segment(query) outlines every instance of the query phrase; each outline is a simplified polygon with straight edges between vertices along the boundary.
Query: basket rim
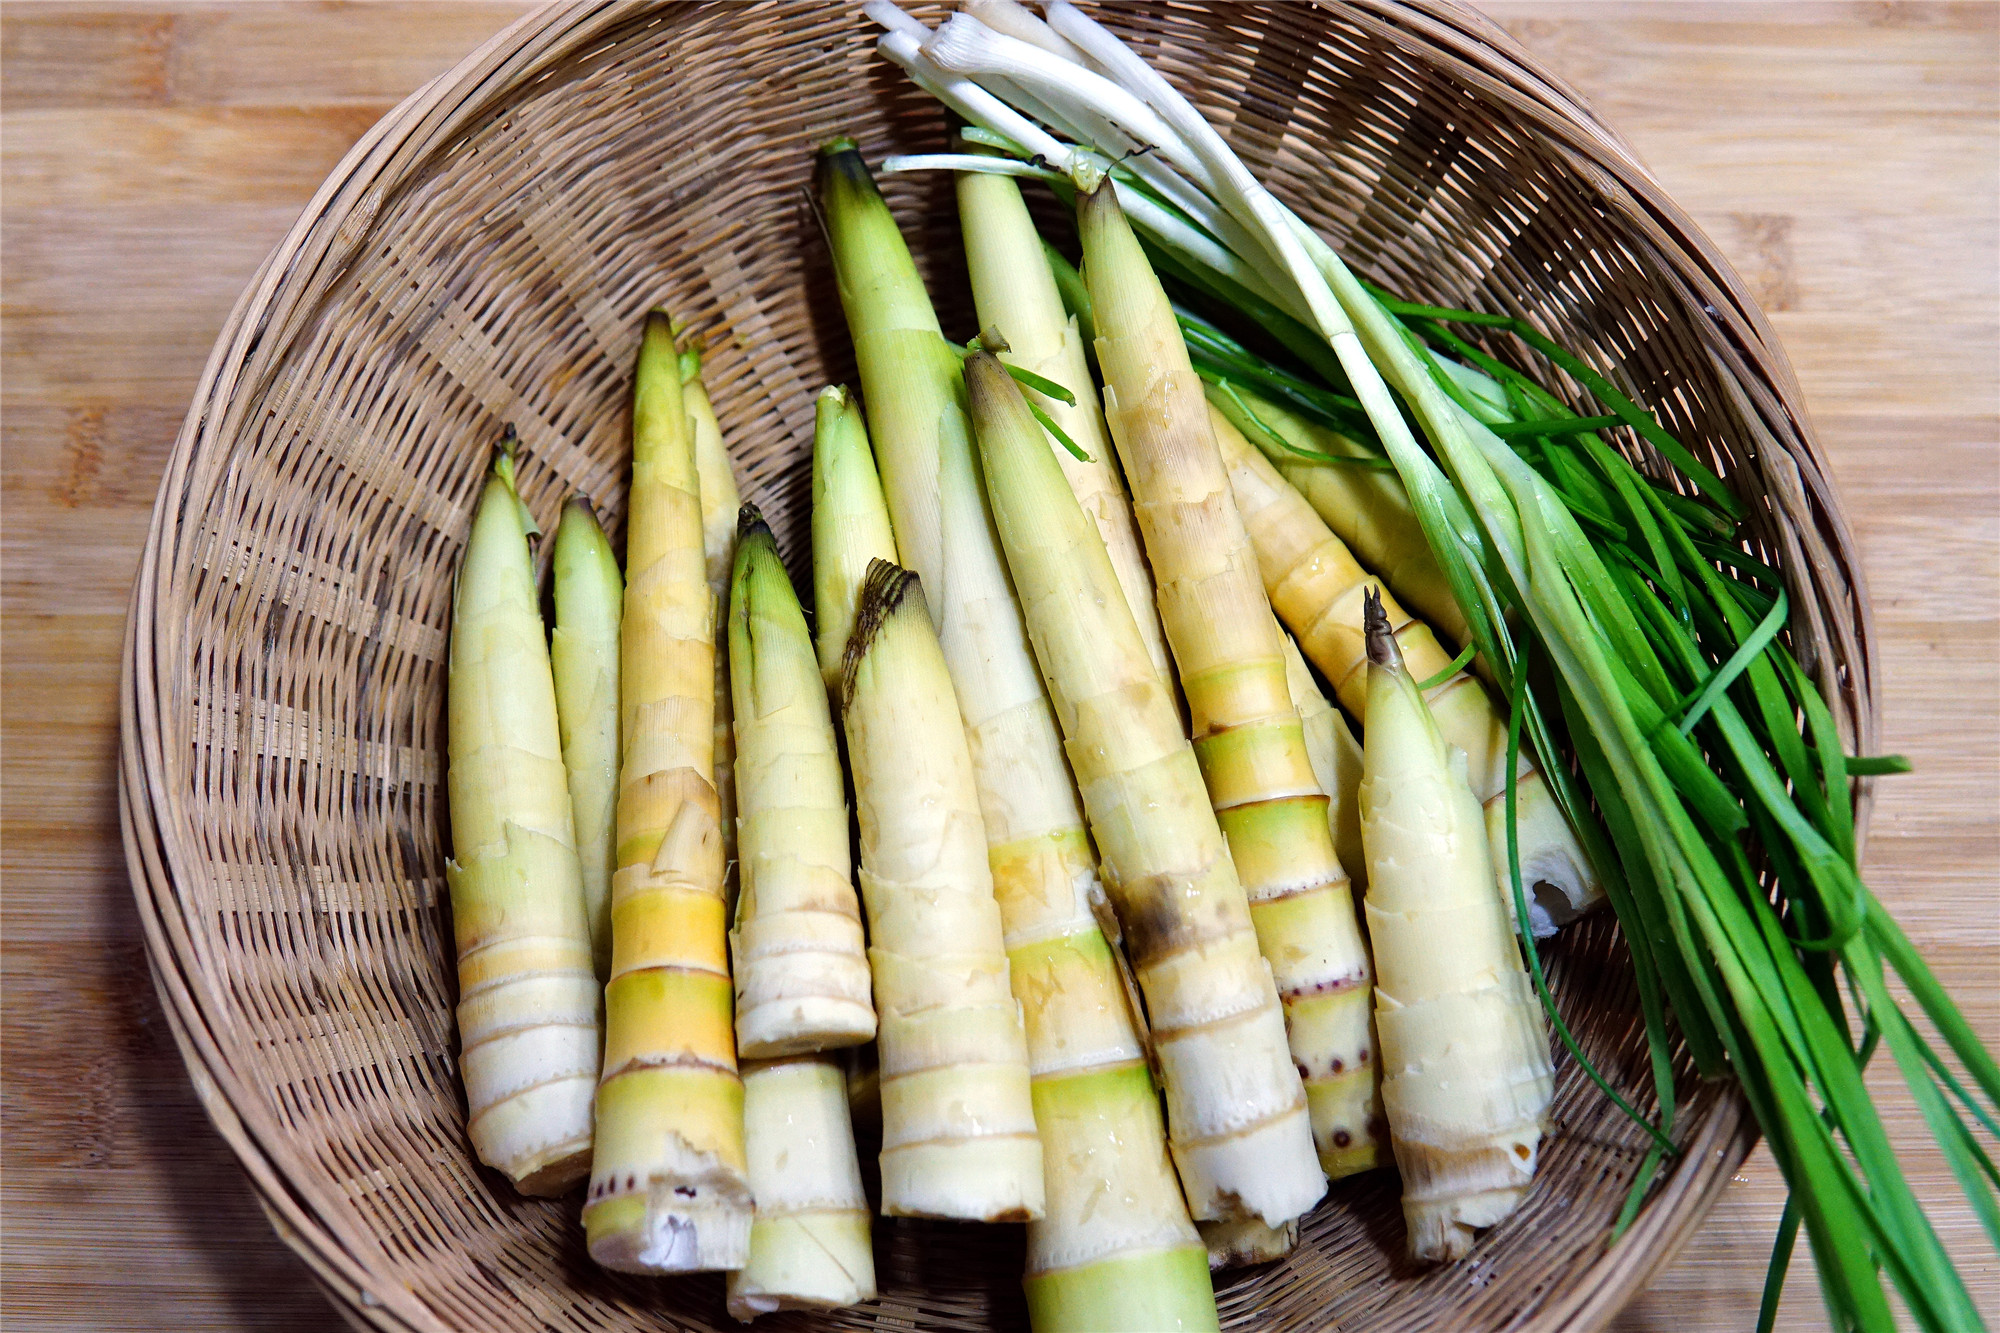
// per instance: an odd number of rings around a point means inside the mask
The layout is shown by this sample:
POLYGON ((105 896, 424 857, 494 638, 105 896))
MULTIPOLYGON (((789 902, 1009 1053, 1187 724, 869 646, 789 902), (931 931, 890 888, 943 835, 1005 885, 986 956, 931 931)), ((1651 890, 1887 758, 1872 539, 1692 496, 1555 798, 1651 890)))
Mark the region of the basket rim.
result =
MULTIPOLYGON (((120 687, 119 809, 125 852, 155 988, 202 1107, 244 1167, 274 1228, 349 1322, 358 1327, 447 1333, 447 1327, 421 1299, 370 1264, 380 1248, 373 1235, 349 1233, 267 1149, 281 1134, 257 1092, 236 1075, 207 1018, 225 1006, 184 915, 193 904, 181 891, 160 798, 165 762, 160 716, 175 685, 158 668, 173 659, 178 626, 155 622, 154 610, 173 581, 179 497, 197 463, 231 436, 239 383, 272 329, 297 311, 368 237, 384 195, 536 67, 583 50, 597 35, 663 9, 663 0, 553 0, 517 19, 389 111, 345 154, 253 276, 219 331, 165 468, 129 602, 120 687)), ((1830 632, 1809 597, 1803 628, 1817 643, 1837 638, 1849 672, 1841 679, 1822 666, 1822 683, 1861 746, 1872 745, 1878 718, 1876 647, 1863 574, 1788 357, 1738 273, 1696 223, 1674 203, 1629 145, 1547 66, 1489 18, 1457 0, 1312 0, 1515 112, 1659 251, 1688 261, 1661 271, 1727 335, 1715 359, 1757 441, 1767 483, 1824 522, 1826 534, 1784 532, 1788 578, 1806 565, 1839 588, 1855 614, 1830 632)), ((1539 1309, 1522 1327, 1544 1333, 1601 1329, 1684 1245, 1759 1138, 1747 1101, 1733 1083, 1722 1091, 1676 1165, 1624 1236, 1598 1254, 1568 1300, 1539 1309)), ((1871 782, 1862 781, 1856 796, 1857 838, 1865 831, 1871 782)))

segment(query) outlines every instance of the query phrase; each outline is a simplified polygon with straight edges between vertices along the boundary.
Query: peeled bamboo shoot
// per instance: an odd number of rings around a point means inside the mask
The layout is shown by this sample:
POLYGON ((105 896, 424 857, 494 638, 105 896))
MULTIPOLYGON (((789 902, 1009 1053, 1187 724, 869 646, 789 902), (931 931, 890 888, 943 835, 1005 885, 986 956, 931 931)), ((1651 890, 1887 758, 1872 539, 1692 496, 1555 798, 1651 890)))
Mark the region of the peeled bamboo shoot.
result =
MULTIPOLYGON (((716 608, 714 619, 718 629, 725 624, 740 495, 717 418, 700 374, 700 350, 692 348, 682 354, 683 397, 692 435, 702 514, 705 571, 716 608)), ((726 630, 718 637, 715 667, 714 775, 725 864, 725 892, 727 901, 733 901, 738 882, 737 815, 735 796, 734 738, 726 630)))
POLYGON ((1390 589, 1452 645, 1462 646, 1470 641, 1469 629, 1446 576, 1437 564, 1403 485, 1393 471, 1313 460, 1296 449, 1348 457, 1365 457, 1369 451, 1359 443, 1236 385, 1228 393, 1211 384, 1205 388, 1211 404, 1294 485, 1364 567, 1379 574, 1390 589))
POLYGON ((878 560, 864 584, 843 671, 844 721, 861 831, 861 882, 871 930, 870 955, 879 1020, 883 1214, 991 1221, 1027 1221, 1044 1214, 1043 1152, 1036 1132, 1021 1012, 1009 989, 1009 972, 969 752, 950 678, 914 574, 878 560))
POLYGON ((601 1013, 557 717, 556 696, 526 537, 536 528, 516 493, 511 438, 495 459, 475 516, 454 595, 448 687, 448 780, 455 858, 446 866, 458 953, 460 1065, 467 1092, 470 1136, 480 1160, 506 1174, 523 1194, 554 1196, 574 1186, 589 1170, 601 1013))
POLYGON ((828 1310, 873 1299, 876 1294, 869 1211, 860 1173, 848 1105, 846 1083, 837 1056, 803 1055, 779 1060, 748 1062, 743 1066, 745 1135, 750 1184, 757 1201, 746 1266, 727 1278, 727 1307, 733 1318, 746 1322, 761 1314, 788 1309, 828 1310))
MULTIPOLYGON (((1058 383, 1077 397, 1073 406, 1029 388, 1022 389, 1090 458, 1082 461, 1052 438, 1048 443, 1078 501, 1098 529, 1156 669, 1170 679, 1172 671, 1154 597, 1154 588, 1125 489, 1112 458, 1111 445, 1077 320, 1066 313, 1040 237, 1015 180, 1001 175, 967 172, 957 177, 957 195, 970 277, 981 329, 996 329, 1008 345, 1000 360, 1058 383)), ((988 14, 1010 12, 988 3, 988 14)))
MULTIPOLYGON (((1255 559, 1209 424, 1209 414, 1167 298, 1116 203, 1112 187, 1104 182, 1079 203, 1079 226, 1105 384, 1106 415, 1124 461, 1159 591, 1160 614, 1189 706, 1195 752, 1248 901, 1260 944, 1284 1003, 1292 1056, 1306 1082, 1360 1072, 1371 1054, 1367 1020, 1369 967, 1346 874, 1333 849, 1326 804, 1306 754, 1301 724, 1287 687, 1280 629, 1264 594, 1255 559)), ((1351 1140, 1366 1135, 1364 1122, 1340 1129, 1351 1140)))
POLYGON ((613 963, 606 991, 606 1038, 590 1193, 583 1218, 593 1259, 623 1272, 662 1273, 741 1268, 746 1261, 752 1210, 744 1152, 742 1087, 736 1067, 732 990, 725 951, 724 864, 713 775, 715 604, 705 577, 698 475, 669 323, 657 310, 647 320, 634 391, 634 440, 621 663, 623 752, 612 909, 613 963))
POLYGON ((1447 744, 1406 667, 1379 594, 1370 588, 1366 597, 1367 695, 1361 804, 1370 875, 1366 912, 1378 968, 1376 1003, 1384 1065, 1383 1098, 1404 1187, 1403 1204, 1413 1257, 1426 1261, 1456 1260, 1467 1254, 1477 1229, 1493 1225, 1515 1210, 1531 1184, 1552 1087, 1547 1031, 1506 912, 1492 887, 1484 818, 1465 778, 1462 753, 1447 744))
MULTIPOLYGON (((1367 685, 1367 661, 1361 615, 1362 599, 1371 589, 1379 591, 1399 645, 1415 679, 1426 680, 1445 671, 1452 659, 1428 626, 1406 613, 1377 577, 1363 568, 1313 509, 1222 413, 1211 408, 1214 431, 1274 609, 1298 638, 1299 647, 1328 680, 1350 715, 1363 717, 1367 685)), ((1530 916, 1537 935, 1547 935, 1603 897, 1601 888, 1532 759, 1524 751, 1517 766, 1519 847, 1524 883, 1530 886, 1530 916)), ((1492 869, 1496 896, 1511 903, 1501 822, 1504 818, 1506 725, 1480 682, 1462 670, 1425 691, 1428 704, 1446 741, 1465 752, 1472 788, 1483 804, 1492 846, 1498 849, 1492 869)))
POLYGON ((727 636, 734 690, 741 827, 740 889, 731 941, 735 972, 738 1053, 745 1061, 850 1046, 872 1038, 876 1029, 859 909, 851 878, 851 855, 844 785, 828 703, 805 618, 768 526, 747 507, 737 548, 727 636))
POLYGON ((1366 887, 1366 861, 1361 838, 1357 792, 1362 770, 1362 751, 1343 713, 1326 698, 1291 634, 1286 632, 1284 642, 1288 690, 1300 714, 1308 757, 1319 784, 1329 797, 1328 820, 1337 853, 1357 893, 1366 887))
MULTIPOLYGON (((1289 634, 1282 634, 1288 690, 1299 712, 1308 757, 1317 781, 1328 794, 1327 816, 1330 833, 1345 866, 1352 866, 1357 887, 1365 886, 1365 852, 1361 839, 1358 788, 1362 773, 1362 752, 1338 709, 1325 698, 1289 634)), ((1338 1071, 1322 1066, 1304 1078, 1317 1152, 1324 1169, 1333 1180, 1388 1164, 1387 1131, 1380 1103, 1380 1059, 1361 1059, 1352 1067, 1338 1071)), ((1294 1011, 1293 1022, 1310 1022, 1318 1014, 1304 1004, 1294 1011)), ((1369 1051, 1380 1052, 1371 1021, 1369 1051)), ((1212 1249, 1219 1238, 1210 1236, 1212 1249)))
POLYGON ((622 608, 622 578, 613 553, 588 503, 578 496, 567 503, 555 539, 553 593, 556 623, 549 640, 565 766, 567 772, 595 971, 600 983, 608 978, 610 962, 610 881, 615 865, 615 815, 619 761, 619 637, 622 608))
POLYGON ((1100 537, 1076 501, 1014 382, 998 360, 983 352, 967 358, 966 376, 993 512, 1100 853, 1103 874, 1132 954, 1165 1082, 1171 1147, 1194 1217, 1258 1216, 1275 1228, 1305 1212, 1326 1188, 1313 1151, 1303 1089, 1290 1057, 1271 970, 1259 954, 1247 902, 1166 683, 1154 669, 1100 537))

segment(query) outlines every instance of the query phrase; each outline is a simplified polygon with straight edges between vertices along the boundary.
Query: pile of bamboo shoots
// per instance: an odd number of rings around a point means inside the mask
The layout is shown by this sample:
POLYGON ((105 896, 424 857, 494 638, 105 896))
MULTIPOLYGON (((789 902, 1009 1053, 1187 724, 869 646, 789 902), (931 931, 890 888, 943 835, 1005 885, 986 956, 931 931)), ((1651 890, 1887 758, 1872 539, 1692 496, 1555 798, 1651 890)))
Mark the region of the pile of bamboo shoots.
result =
MULTIPOLYGON (((1531 943, 1603 898, 1566 774, 1522 743, 1521 664, 1488 658, 1494 619, 1431 536, 1432 500, 1354 439, 1374 419, 1394 458, 1404 417, 1359 367, 1412 353, 1364 318, 1361 338, 1304 274, 1338 275, 1171 88, 1106 31, 1061 3, 1046 24, 1009 0, 976 0, 934 33, 877 0, 883 51, 967 120, 966 152, 898 165, 954 168, 977 339, 950 342, 870 168, 847 139, 819 149, 812 184, 860 384, 820 392, 812 451, 811 622, 768 526, 740 498, 700 360, 659 310, 646 317, 632 392, 632 464, 623 571, 587 502, 570 501, 553 544, 554 634, 545 636, 511 436, 480 498, 455 592, 450 677, 451 874, 470 1136, 480 1158, 532 1195, 589 1183, 581 1220, 597 1263, 642 1275, 724 1271, 731 1314, 845 1306, 873 1298, 872 1215, 1027 1224, 1026 1302, 1037 1330, 1216 1328, 1211 1268, 1281 1259, 1332 1180, 1394 1166, 1416 1260, 1458 1261, 1530 1191, 1552 1096, 1548 998, 1531 943), (1197 270, 1326 375, 1353 373, 1355 401, 1255 355, 1170 299, 1197 270), (1048 178, 1075 213, 1080 269, 1040 235, 1015 177, 1048 178), (867 1185, 850 1108, 849 1059, 871 1041, 880 1135, 867 1185)), ((1495 421, 1520 407, 1470 350, 1432 376, 1495 421)), ((1405 377, 1397 387, 1422 418, 1438 387, 1405 377)))
POLYGON ((571 500, 554 541, 554 634, 544 640, 511 442, 497 457, 459 579, 452 661, 452 783, 466 1075, 479 1154, 528 1192, 559 1193, 589 1171, 583 1225, 598 1263, 635 1273, 726 1272, 732 1314, 850 1305, 874 1295, 870 1214, 1028 1224, 1027 1298, 1038 1330, 1215 1327, 1210 1268, 1281 1258, 1332 1178, 1400 1162, 1419 1257, 1455 1258, 1526 1191, 1549 1087, 1546 1039, 1488 864, 1484 819, 1463 759, 1433 722, 1493 704, 1463 673, 1421 695, 1401 665, 1446 660, 1430 630, 1402 615, 1385 664, 1346 589, 1378 590, 1294 492, 1205 400, 1166 298, 1108 188, 1079 201, 1094 359, 1015 182, 967 173, 959 197, 983 347, 950 344, 871 172, 848 141, 819 152, 815 184, 861 384, 819 395, 813 454, 812 575, 817 641, 768 527, 739 497, 698 367, 662 311, 648 316, 637 358, 624 574, 588 503, 571 500), (840 1051, 873 1041, 879 1066, 879 1185, 865 1191, 840 1051), (1369 737, 1359 748, 1286 629, 1298 605, 1308 655, 1369 737), (1355 895, 1363 881, 1382 960, 1378 978, 1355 895))

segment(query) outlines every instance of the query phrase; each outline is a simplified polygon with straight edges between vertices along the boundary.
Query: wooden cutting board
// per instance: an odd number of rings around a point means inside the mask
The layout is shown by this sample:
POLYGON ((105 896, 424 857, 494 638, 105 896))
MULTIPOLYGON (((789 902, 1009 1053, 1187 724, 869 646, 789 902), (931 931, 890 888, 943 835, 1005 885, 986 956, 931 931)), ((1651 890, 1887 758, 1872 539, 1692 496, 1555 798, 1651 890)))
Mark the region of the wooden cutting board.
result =
MULTIPOLYGON (((152 993, 118 835, 115 783, 118 663, 127 595, 162 466, 216 330, 250 274, 344 151, 381 113, 526 7, 471 0, 420 4, 8 4, 0 20, 4 361, 0 368, 0 474, 4 474, 4 794, 0 794, 4 1075, 4 1285, 0 1313, 9 1329, 322 1331, 342 1326, 256 1208, 235 1161, 205 1123, 152 993)), ((1911 756, 1918 773, 1879 784, 1868 874, 1994 1045, 2000 1036, 2000 420, 2000 7, 1984 4, 1637 4, 1504 1, 1486 8, 1591 99, 1750 278, 1795 362, 1865 557, 1881 637, 1885 747, 1911 756)), ((1749 1328, 1783 1189, 1760 1152, 1687 1248, 1613 1327, 1628 1333, 1730 1333, 1749 1328)), ((2000 1317, 2000 1271, 1934 1156, 1907 1159, 1990 1319, 2000 1317)), ((1825 1326, 1803 1249, 1780 1324, 1796 1330, 1825 1326)), ((1912 1145, 1924 1136, 1905 1098, 1885 1097, 1895 1133, 1912 1145)))

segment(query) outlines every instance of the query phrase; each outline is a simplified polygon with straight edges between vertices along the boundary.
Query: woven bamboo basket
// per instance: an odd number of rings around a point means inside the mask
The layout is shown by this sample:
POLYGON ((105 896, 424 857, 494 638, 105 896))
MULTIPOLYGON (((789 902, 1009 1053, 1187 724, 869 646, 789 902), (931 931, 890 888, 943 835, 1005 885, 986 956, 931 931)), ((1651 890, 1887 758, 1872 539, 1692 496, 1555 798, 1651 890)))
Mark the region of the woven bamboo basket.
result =
MULTIPOLYGON (((871 27, 850 6, 797 0, 749 7, 573 0, 526 17, 406 101, 355 146, 245 292, 216 345, 165 476, 133 599, 123 698, 124 834, 155 977, 196 1088, 281 1233, 355 1325, 393 1330, 704 1329, 727 1328, 719 1276, 647 1282, 598 1271, 584 1253, 575 1200, 526 1201, 471 1159, 455 1067, 442 779, 445 650, 451 578, 492 442, 509 422, 525 444, 524 495, 546 526, 572 489, 621 512, 629 377, 642 312, 664 302, 708 341, 708 377, 742 479, 802 574, 813 392, 854 375, 846 333, 803 189, 816 143, 851 132, 870 155, 943 146, 941 112, 873 55, 871 27)), ((1370 276, 1411 297, 1520 313, 1608 372, 1757 503, 1759 552, 1792 580, 1794 642, 1862 750, 1873 750, 1874 667, 1858 567, 1784 354, 1735 273, 1608 128, 1499 29, 1444 0, 1209 6, 1151 0, 1102 13, 1213 115, 1255 171, 1370 276)), ((1607 1241, 1645 1142, 1564 1057, 1542 1174, 1527 1205, 1456 1266, 1425 1272, 1407 1266, 1393 1173, 1340 1182, 1310 1218, 1292 1258, 1220 1279, 1224 1326, 1278 1330, 1600 1328, 1696 1225, 1755 1138, 1741 1097, 1683 1074, 1682 1155, 1624 1239, 1607 1241)), ((879 1221, 880 1302, 824 1318, 772 1317, 768 1328, 1022 1329, 1020 1229, 879 1221)), ((1642 1027, 1616 922, 1600 913, 1548 950, 1563 1009, 1595 1062, 1649 1107, 1642 1027)), ((947 180, 920 176, 888 183, 950 332, 973 332, 947 180)))

